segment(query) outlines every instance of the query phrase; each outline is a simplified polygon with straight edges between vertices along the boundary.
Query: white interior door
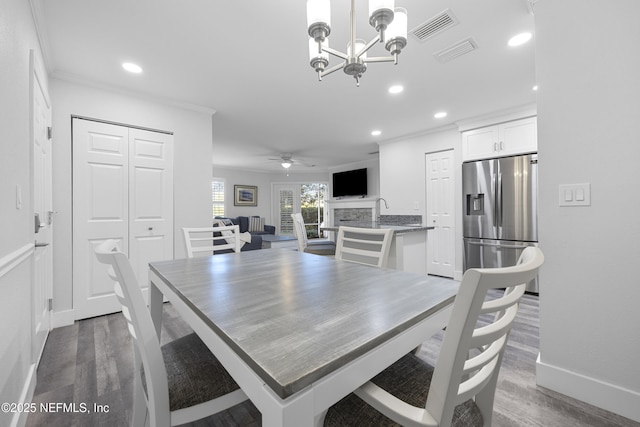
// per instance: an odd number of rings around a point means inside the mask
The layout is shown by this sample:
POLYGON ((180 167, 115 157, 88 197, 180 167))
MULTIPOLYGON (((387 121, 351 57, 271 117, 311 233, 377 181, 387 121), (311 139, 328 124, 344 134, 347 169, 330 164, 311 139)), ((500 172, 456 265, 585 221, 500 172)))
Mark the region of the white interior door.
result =
POLYGON ((128 201, 129 165, 128 128, 121 126, 74 118, 73 125, 73 295, 76 320, 118 311, 122 309, 113 292, 113 281, 108 278, 104 266, 98 263, 94 253, 95 246, 108 239, 115 239, 123 252, 129 253, 129 208, 128 201))
POLYGON ((32 52, 31 56, 32 116, 32 155, 33 203, 35 242, 35 250, 33 270, 33 285, 32 314, 33 318, 32 335, 32 361, 37 362, 43 350, 51 325, 51 311, 49 302, 52 297, 52 278, 53 274, 52 249, 52 231, 53 219, 52 196, 52 163, 51 142, 49 130, 51 123, 51 108, 46 88, 42 84, 44 72, 37 64, 32 52))
POLYGON ((124 126, 74 118, 73 125, 73 286, 75 318, 80 319, 115 312, 121 309, 113 292, 113 282, 107 277, 105 266, 97 262, 94 252, 95 246, 107 239, 115 239, 123 252, 128 254, 142 288, 147 289, 148 262, 173 258, 173 176, 172 172, 173 140, 172 135, 130 128, 124 126))
POLYGON ((293 235, 293 221, 291 217, 292 213, 300 212, 301 207, 300 196, 300 186, 276 184, 274 185, 273 198, 274 196, 273 205, 276 209, 273 213, 273 218, 275 218, 276 233, 280 235, 293 235))
POLYGON ((455 206, 454 199, 455 193, 453 167, 454 163, 453 150, 426 154, 426 198, 427 224, 436 227, 428 232, 427 245, 427 273, 447 277, 453 277, 454 271, 455 244, 454 213, 455 206))
POLYGON ((130 161, 129 192, 130 196, 129 203, 129 258, 136 270, 140 286, 148 289, 148 262, 173 259, 173 210, 172 139, 172 135, 168 134, 137 129, 129 129, 129 157, 130 161))

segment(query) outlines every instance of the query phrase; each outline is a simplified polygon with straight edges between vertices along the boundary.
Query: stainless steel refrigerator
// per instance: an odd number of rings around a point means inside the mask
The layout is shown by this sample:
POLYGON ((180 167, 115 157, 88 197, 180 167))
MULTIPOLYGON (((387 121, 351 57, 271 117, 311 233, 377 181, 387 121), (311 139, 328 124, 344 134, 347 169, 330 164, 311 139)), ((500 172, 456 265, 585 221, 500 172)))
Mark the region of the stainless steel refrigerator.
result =
MULTIPOLYGON (((523 250, 528 246, 537 246, 538 239, 537 220, 537 206, 538 158, 536 154, 518 156, 467 162, 463 163, 462 171, 463 181, 463 206, 464 269, 479 267, 498 267, 514 265, 523 250)), ((537 278, 527 285, 527 291, 539 293, 537 278)))

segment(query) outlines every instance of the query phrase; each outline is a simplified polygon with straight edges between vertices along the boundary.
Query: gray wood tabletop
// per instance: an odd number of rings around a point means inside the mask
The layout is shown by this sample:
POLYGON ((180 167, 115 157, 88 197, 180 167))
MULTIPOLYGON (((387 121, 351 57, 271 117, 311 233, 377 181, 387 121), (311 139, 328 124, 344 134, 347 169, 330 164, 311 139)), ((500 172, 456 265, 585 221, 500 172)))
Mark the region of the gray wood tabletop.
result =
POLYGON ((281 398, 285 398, 309 385, 452 303, 460 282, 438 277, 425 276, 389 269, 380 269, 336 260, 330 257, 280 250, 259 250, 232 254, 150 263, 150 268, 171 289, 271 387, 281 398))

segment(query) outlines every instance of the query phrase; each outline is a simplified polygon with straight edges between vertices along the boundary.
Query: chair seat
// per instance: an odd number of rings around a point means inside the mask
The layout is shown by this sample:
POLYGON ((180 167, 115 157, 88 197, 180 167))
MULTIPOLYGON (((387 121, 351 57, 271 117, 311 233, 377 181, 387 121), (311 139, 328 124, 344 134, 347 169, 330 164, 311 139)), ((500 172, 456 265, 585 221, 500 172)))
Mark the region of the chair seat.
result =
POLYGON ((326 245, 335 247, 336 243, 330 240, 322 239, 318 239, 320 240, 308 240, 307 243, 307 247, 311 246, 326 245))
MULTIPOLYGON (((429 388, 434 368, 411 352, 372 379, 372 382, 403 401, 417 407, 424 408, 426 403, 429 388)), ((330 408, 325 418, 324 426, 400 426, 377 411, 352 393, 330 408)), ((452 425, 454 427, 462 427, 483 426, 484 422, 479 409, 473 400, 469 400, 455 407, 452 425)))
POLYGON ((312 245, 308 245, 303 252, 319 255, 334 255, 336 251, 336 246, 333 244, 314 244, 312 245))
MULTIPOLYGON (((208 401, 239 389, 237 384, 197 335, 192 333, 162 346, 162 352, 167 372, 170 406, 170 410, 173 411, 185 408, 208 401)), ((142 372, 143 384, 147 384, 144 378, 144 372, 142 372)))

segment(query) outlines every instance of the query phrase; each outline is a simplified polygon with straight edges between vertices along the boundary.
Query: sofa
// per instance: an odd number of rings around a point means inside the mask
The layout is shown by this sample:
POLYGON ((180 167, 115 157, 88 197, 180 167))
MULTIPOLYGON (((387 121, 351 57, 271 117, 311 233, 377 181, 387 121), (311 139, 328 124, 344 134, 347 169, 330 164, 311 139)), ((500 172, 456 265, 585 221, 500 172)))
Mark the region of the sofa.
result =
MULTIPOLYGON (((261 249, 262 247, 262 236, 268 234, 274 235, 276 230, 275 226, 264 224, 264 218, 261 218, 259 222, 256 217, 239 216, 234 218, 220 217, 215 217, 216 220, 227 219, 231 221, 234 225, 238 225, 240 233, 249 232, 251 235, 251 243, 246 243, 242 246, 241 251, 247 251, 261 249)), ((214 244, 224 244, 220 241, 215 241, 214 244)), ((214 223, 214 228, 218 223, 214 223)), ((226 251, 220 251, 219 253, 223 253, 226 251)))

